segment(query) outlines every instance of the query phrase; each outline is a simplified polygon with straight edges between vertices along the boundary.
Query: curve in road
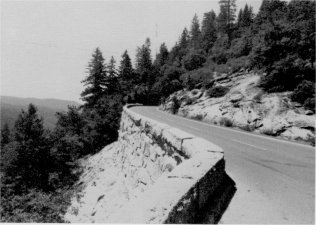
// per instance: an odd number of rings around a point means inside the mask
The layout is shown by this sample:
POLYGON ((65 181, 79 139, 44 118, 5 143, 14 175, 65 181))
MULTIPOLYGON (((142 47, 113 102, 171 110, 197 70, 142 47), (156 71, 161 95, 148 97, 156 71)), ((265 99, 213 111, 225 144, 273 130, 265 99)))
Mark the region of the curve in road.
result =
POLYGON ((131 110, 145 116, 183 130, 196 136, 204 138, 218 145, 224 149, 226 164, 226 172, 236 183, 237 191, 228 208, 222 217, 220 222, 228 224, 245 223, 251 224, 258 223, 262 224, 267 223, 295 223, 309 223, 314 224, 315 220, 315 152, 313 147, 292 142, 277 139, 213 125, 180 117, 161 111, 157 107, 147 106, 131 107, 131 110))

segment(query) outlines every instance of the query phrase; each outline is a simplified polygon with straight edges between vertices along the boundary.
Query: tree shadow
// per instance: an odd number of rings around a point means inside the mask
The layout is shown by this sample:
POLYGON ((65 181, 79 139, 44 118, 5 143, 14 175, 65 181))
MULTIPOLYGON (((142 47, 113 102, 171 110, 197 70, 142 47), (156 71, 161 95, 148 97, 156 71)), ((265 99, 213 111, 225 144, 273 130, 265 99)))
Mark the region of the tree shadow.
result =
POLYGON ((198 217, 196 223, 207 224, 217 224, 221 220, 222 216, 226 210, 232 199, 236 191, 237 191, 236 184, 225 172, 223 180, 213 193, 208 199, 205 205, 201 211, 200 212, 198 217))

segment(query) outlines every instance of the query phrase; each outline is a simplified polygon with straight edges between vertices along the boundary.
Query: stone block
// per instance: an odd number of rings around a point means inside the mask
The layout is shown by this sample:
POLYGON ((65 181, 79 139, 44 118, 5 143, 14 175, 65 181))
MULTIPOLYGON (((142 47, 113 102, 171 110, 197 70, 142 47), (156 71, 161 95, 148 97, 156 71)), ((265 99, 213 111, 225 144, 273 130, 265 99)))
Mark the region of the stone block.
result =
POLYGON ((181 151, 186 155, 189 157, 191 157, 195 154, 199 153, 200 152, 216 152, 223 153, 223 149, 212 143, 202 138, 193 138, 191 139, 184 139, 181 147, 181 151))
POLYGON ((171 128, 163 130, 163 139, 167 142, 172 146, 175 148, 180 150, 181 149, 182 141, 185 139, 193 138, 195 136, 193 135, 176 128, 171 128))

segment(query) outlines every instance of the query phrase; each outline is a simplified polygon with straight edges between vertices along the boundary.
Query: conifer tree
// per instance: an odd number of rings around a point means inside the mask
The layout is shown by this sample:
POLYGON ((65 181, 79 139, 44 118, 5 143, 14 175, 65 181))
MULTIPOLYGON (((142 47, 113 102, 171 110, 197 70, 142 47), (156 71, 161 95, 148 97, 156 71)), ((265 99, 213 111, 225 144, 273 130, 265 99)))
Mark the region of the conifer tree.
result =
POLYGON ((201 33, 200 26, 197 14, 195 14, 192 20, 190 34, 190 42, 191 46, 195 49, 199 49, 201 47, 200 45, 201 37, 201 33))
POLYGON ((18 145, 17 146, 18 158, 16 162, 16 167, 20 169, 14 172, 21 177, 21 184, 27 186, 37 186, 45 189, 48 185, 48 178, 50 166, 50 152, 48 148, 43 125, 43 119, 38 116, 37 112, 37 108, 32 104, 30 104, 26 113, 23 109, 15 123, 14 131, 14 138, 18 145))
MULTIPOLYGON (((134 86, 136 83, 136 79, 132 65, 130 57, 128 54, 127 50, 126 49, 122 56, 122 58, 120 62, 119 70, 118 74, 119 78, 120 87, 123 95, 127 97, 132 93, 134 86)), ((127 99, 125 100, 129 102, 127 99)))
POLYGON ((189 33, 187 29, 188 28, 184 28, 184 29, 181 34, 179 41, 179 44, 178 44, 181 49, 183 49, 187 48, 189 41, 189 33))
POLYGON ((108 83, 106 79, 106 72, 104 63, 104 59, 102 55, 102 52, 98 49, 100 48, 96 48, 96 49, 92 55, 92 59, 88 65, 88 76, 81 82, 86 86, 85 90, 81 93, 82 100, 85 102, 84 106, 88 108, 92 107, 102 96, 107 87, 108 83))
POLYGON ((116 69, 115 66, 116 61, 115 60, 113 56, 112 56, 109 62, 109 63, 106 68, 107 68, 106 81, 106 94, 112 94, 119 90, 118 83, 118 74, 116 69))
POLYGON ((148 37, 145 42, 142 46, 137 48, 136 57, 136 73, 139 74, 140 82, 140 83, 145 84, 150 86, 154 81, 153 79, 152 81, 152 62, 150 44, 151 46, 150 40, 148 37))
POLYGON ((11 138, 11 133, 9 128, 8 123, 5 123, 1 131, 1 146, 2 148, 7 144, 10 142, 11 138))
POLYGON ((167 62, 169 53, 166 45, 164 44, 166 43, 162 43, 160 47, 159 52, 156 56, 156 58, 154 64, 157 69, 158 69, 163 66, 167 62))
POLYGON ((236 5, 236 0, 221 0, 219 1, 220 7, 220 12, 217 19, 218 21, 218 29, 222 32, 228 34, 229 38, 231 38, 231 36, 233 25, 235 19, 236 5))
POLYGON ((202 35, 202 45, 203 49, 207 52, 209 52, 213 45, 216 40, 217 36, 216 32, 216 15, 214 11, 212 10, 213 11, 204 14, 204 17, 202 23, 202 27, 201 31, 202 35))

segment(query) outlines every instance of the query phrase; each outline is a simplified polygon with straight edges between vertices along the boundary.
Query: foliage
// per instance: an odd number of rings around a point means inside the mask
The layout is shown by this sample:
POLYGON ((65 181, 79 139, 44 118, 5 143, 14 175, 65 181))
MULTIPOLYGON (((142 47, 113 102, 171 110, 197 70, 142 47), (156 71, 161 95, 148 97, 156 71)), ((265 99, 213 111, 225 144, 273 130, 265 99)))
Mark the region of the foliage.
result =
POLYGON ((233 126, 233 122, 228 118, 226 117, 222 117, 219 122, 220 125, 223 126, 228 127, 232 127, 233 126))
POLYGON ((232 30, 233 25, 236 15, 235 16, 236 8, 236 0, 220 0, 219 2, 220 8, 220 12, 217 19, 218 23, 219 30, 222 32, 226 33, 230 38, 230 34, 232 30))
MULTIPOLYGON (((69 107, 68 111, 57 113, 57 121, 55 129, 51 132, 44 129, 42 120, 38 115, 36 107, 30 105, 27 111, 22 111, 18 117, 13 130, 3 128, 1 134, 1 203, 1 220, 8 222, 63 222, 60 216, 69 202, 63 194, 69 193, 61 187, 70 187, 79 175, 73 172, 77 167, 77 160, 86 155, 95 153, 117 139, 121 111, 124 103, 138 102, 147 105, 156 105, 171 94, 184 88, 191 89, 204 87, 210 97, 222 97, 229 91, 228 87, 214 86, 213 73, 231 73, 244 69, 257 69, 263 71, 260 84, 265 92, 293 91, 292 100, 304 104, 305 108, 315 111, 315 1, 306 1, 292 0, 288 3, 280 0, 263 0, 258 14, 254 16, 252 7, 247 5, 240 10, 236 21, 236 0, 219 0, 220 11, 217 16, 214 11, 205 13, 201 25, 196 14, 193 18, 189 32, 185 27, 176 44, 168 50, 165 44, 161 45, 155 60, 152 59, 149 39, 141 46, 137 48, 134 69, 127 51, 123 53, 118 70, 113 56, 106 64, 99 47, 94 51, 88 66, 88 73, 83 81, 85 88, 81 94, 84 104, 80 107, 69 107)), ((182 102, 174 95, 171 99, 173 114, 177 113, 182 102)), ((233 126, 232 120, 222 117, 220 124, 226 126, 233 126)), ((196 98, 186 98, 186 104, 192 104, 196 98)), ((262 130, 266 134, 273 135, 272 130, 262 130)), ((203 115, 196 115, 195 120, 203 119, 203 115)), ((262 93, 253 98, 259 102, 262 93)), ((252 130, 253 126, 246 126, 241 129, 252 130)))
POLYGON ((186 70, 191 71, 196 69, 200 67, 206 62, 206 58, 205 57, 202 53, 201 51, 196 50, 194 51, 190 51, 183 59, 183 65, 186 70))
POLYGON ((98 49, 97 47, 92 56, 92 58, 88 66, 88 75, 82 82, 86 87, 84 91, 81 94, 82 99, 85 103, 85 107, 93 107, 94 104, 100 99, 104 92, 106 88, 109 84, 106 79, 106 72, 104 63, 104 59, 102 55, 102 53, 99 48, 98 49))
POLYGON ((204 12, 204 17, 202 22, 201 35, 201 42, 202 48, 205 52, 209 53, 215 42, 217 37, 216 32, 217 34, 216 23, 216 15, 214 11, 212 9, 212 11, 205 13, 204 12))
POLYGON ((6 123, 1 130, 1 148, 2 148, 7 144, 9 143, 11 138, 11 134, 8 123, 6 123))
POLYGON ((307 109, 313 111, 315 114, 315 96, 311 97, 313 98, 307 98, 305 101, 303 106, 307 109))
POLYGON ((191 28, 190 33, 190 46, 195 49, 199 49, 200 48, 201 38, 201 33, 199 21, 197 15, 198 14, 195 14, 192 20, 191 28))
MULTIPOLYGON (((292 101, 298 102, 303 104, 310 96, 315 96, 315 85, 313 82, 305 80, 303 80, 294 90, 293 94, 291 96, 292 101)), ((309 104, 308 102, 307 104, 309 104)))
POLYGON ((191 117, 191 119, 198 120, 198 121, 202 121, 204 117, 202 114, 198 114, 196 115, 191 117))
POLYGON ((181 103, 180 102, 177 98, 176 96, 173 96, 171 100, 172 102, 172 109, 171 109, 173 114, 176 114, 177 113, 179 108, 180 108, 181 103))
POLYGON ((19 223, 23 222, 34 223, 60 223, 67 222, 61 217, 66 211, 68 205, 69 205, 72 192, 71 190, 67 190, 68 187, 63 189, 60 189, 56 192, 46 193, 35 189, 31 189, 26 193, 19 195, 13 195, 10 192, 8 187, 1 186, 1 204, 0 208, 1 214, 1 222, 19 223))
POLYGON ((254 125, 250 125, 249 124, 239 127, 243 130, 250 132, 254 131, 255 129, 254 125))
POLYGON ((229 90, 229 88, 222 86, 217 86, 210 88, 207 92, 208 96, 211 97, 212 97, 216 98, 224 96, 229 90))

